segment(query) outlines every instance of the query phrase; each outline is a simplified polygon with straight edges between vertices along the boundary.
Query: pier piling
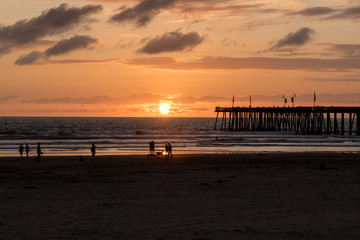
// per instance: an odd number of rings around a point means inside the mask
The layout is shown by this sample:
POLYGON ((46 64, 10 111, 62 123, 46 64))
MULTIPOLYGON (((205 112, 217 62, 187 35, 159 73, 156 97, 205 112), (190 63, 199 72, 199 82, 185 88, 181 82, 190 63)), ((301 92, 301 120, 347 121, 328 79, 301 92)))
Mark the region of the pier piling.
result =
POLYGON ((214 130, 217 130, 219 113, 223 113, 220 130, 229 131, 293 131, 302 134, 338 134, 345 135, 345 132, 350 135, 360 135, 360 107, 331 107, 317 106, 315 107, 259 107, 255 108, 251 107, 216 107, 215 111, 217 114, 215 122, 214 130), (338 117, 340 115, 340 128, 339 130, 338 117))

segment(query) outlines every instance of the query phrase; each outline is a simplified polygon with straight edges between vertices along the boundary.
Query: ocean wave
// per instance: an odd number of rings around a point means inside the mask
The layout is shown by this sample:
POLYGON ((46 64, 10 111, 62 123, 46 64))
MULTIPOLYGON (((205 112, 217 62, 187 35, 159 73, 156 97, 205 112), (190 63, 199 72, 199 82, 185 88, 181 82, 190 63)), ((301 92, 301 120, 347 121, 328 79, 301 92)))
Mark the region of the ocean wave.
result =
POLYGON ((154 140, 156 149, 164 149, 165 143, 171 142, 175 151, 196 152, 247 151, 284 151, 315 150, 324 149, 331 152, 332 148, 353 151, 357 148, 360 149, 360 136, 308 135, 297 135, 293 132, 232 132, 226 131, 222 132, 213 130, 214 119, 210 118, 206 119, 181 118, 175 119, 149 118, 0 118, 0 155, 17 154, 18 145, 29 143, 32 149, 36 149, 36 144, 40 141, 46 152, 88 154, 90 145, 95 143, 100 153, 140 153, 147 152, 150 140, 154 140))

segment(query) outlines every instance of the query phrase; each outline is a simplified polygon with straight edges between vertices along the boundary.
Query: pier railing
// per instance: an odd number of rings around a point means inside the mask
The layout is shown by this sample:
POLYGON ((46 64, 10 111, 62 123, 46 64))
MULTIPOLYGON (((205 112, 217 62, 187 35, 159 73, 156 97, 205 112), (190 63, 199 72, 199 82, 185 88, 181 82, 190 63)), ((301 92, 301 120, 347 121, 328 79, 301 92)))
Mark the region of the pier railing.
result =
POLYGON ((343 135, 347 134, 351 135, 353 134, 360 135, 360 107, 332 107, 317 106, 315 107, 259 107, 253 108, 249 107, 216 107, 215 111, 217 114, 215 122, 214 130, 233 131, 295 131, 296 133, 309 134, 336 134, 343 135), (220 121, 219 119, 219 114, 222 114, 220 121))

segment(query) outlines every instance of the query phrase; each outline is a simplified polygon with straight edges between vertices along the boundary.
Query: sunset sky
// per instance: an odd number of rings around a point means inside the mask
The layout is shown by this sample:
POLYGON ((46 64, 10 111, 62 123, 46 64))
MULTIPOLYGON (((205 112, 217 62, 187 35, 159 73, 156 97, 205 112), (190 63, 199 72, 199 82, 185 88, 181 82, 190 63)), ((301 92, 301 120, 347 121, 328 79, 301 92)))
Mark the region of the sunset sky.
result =
POLYGON ((295 105, 311 106, 315 90, 318 105, 349 106, 360 106, 360 0, 248 0, 74 0, 70 1, 46 0, 0 0, 0 116, 67 116, 136 117, 168 116, 181 117, 214 117, 214 106, 231 106, 233 94, 236 106, 248 106, 250 95, 252 99, 252 106, 283 106, 283 95, 289 99, 296 94, 295 105), (170 107, 168 114, 161 114, 159 107, 166 102, 170 107))

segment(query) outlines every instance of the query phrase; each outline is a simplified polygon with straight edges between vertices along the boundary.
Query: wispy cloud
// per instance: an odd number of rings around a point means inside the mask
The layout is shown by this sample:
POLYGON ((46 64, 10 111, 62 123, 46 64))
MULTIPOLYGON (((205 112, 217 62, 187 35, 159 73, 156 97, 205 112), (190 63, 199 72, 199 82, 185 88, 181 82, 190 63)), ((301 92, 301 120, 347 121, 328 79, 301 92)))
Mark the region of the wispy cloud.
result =
POLYGON ((325 44, 330 46, 325 50, 328 51, 345 55, 346 56, 360 56, 360 44, 325 44))
POLYGON ((239 24, 238 25, 236 28, 239 29, 244 29, 248 31, 253 31, 259 28, 260 27, 272 26, 275 25, 286 24, 289 22, 287 21, 249 21, 251 22, 247 22, 239 24))
POLYGON ((312 29, 307 27, 304 27, 295 32, 291 32, 281 39, 277 41, 278 42, 268 49, 271 50, 275 50, 283 47, 287 47, 300 46, 304 45, 312 40, 315 33, 316 32, 312 29))
POLYGON ((260 3, 248 4, 239 4, 239 2, 231 0, 208 0, 204 1, 204 0, 200 1, 194 0, 177 0, 175 5, 174 10, 179 13, 184 13, 188 15, 198 16, 200 14, 204 15, 209 14, 216 15, 220 17, 230 17, 239 16, 243 14, 253 13, 254 11, 258 11, 265 5, 260 3))
POLYGON ((20 101, 23 103, 48 104, 61 104, 84 105, 109 104, 116 105, 156 104, 157 104, 161 101, 170 101, 175 102, 178 104, 189 104, 209 102, 217 102, 227 100, 226 98, 222 97, 210 96, 194 97, 188 96, 184 96, 180 94, 175 95, 157 94, 142 94, 138 95, 136 94, 123 97, 95 96, 96 97, 78 97, 48 98, 40 98, 24 99, 20 101))
POLYGON ((243 69, 254 69, 277 70, 295 70, 332 72, 333 71, 345 72, 351 70, 360 70, 360 65, 357 63, 360 61, 360 57, 356 56, 339 58, 311 58, 263 57, 247 57, 243 58, 225 57, 202 56, 185 60, 183 59, 179 60, 171 57, 142 57, 130 59, 120 59, 88 60, 75 59, 49 60, 45 62, 37 62, 34 64, 92 64, 111 63, 154 69, 170 70, 189 71, 235 71, 243 69))
MULTIPOLYGON (((199 21, 199 15, 204 20, 205 15, 211 15, 221 17, 235 17, 244 14, 252 13, 255 11, 259 11, 265 4, 239 4, 238 2, 231 0, 159 0, 144 0, 140 1, 132 1, 136 3, 133 7, 121 7, 118 13, 112 16, 110 20, 111 22, 122 23, 129 22, 134 23, 136 27, 143 27, 148 25, 154 18, 154 17, 166 9, 180 15, 184 15, 186 19, 197 22, 199 21)), ((114 2, 125 2, 121 0, 118 1, 114 0, 114 2)))
POLYGON ((87 5, 80 8, 75 7, 71 8, 66 4, 61 4, 59 7, 50 9, 43 12, 40 16, 27 20, 21 20, 12 25, 6 26, 0 26, 0 54, 4 54, 10 52, 13 48, 32 43, 34 43, 39 39, 44 37, 63 33, 72 29, 81 23, 90 22, 89 15, 100 12, 102 9, 102 5, 87 5))
POLYGON ((300 11, 293 12, 286 14, 289 15, 300 15, 313 17, 316 16, 320 16, 336 12, 338 10, 328 7, 313 7, 311 8, 306 8, 300 11))
POLYGON ((185 61, 179 61, 174 58, 139 58, 127 60, 126 64, 158 69, 187 70, 191 70, 195 71, 200 70, 205 70, 209 71, 214 70, 228 70, 253 69, 285 70, 296 70, 319 71, 332 71, 336 70, 341 71, 345 71, 351 69, 360 69, 360 65, 358 64, 359 58, 345 58, 331 59, 309 58, 282 58, 260 57, 237 58, 227 57, 218 57, 207 56, 185 61))
POLYGON ((302 10, 293 12, 287 13, 287 15, 301 15, 307 17, 323 17, 319 19, 325 20, 346 19, 360 19, 360 6, 344 8, 339 8, 323 7, 319 6, 319 7, 306 8, 302 10))
POLYGON ((168 32, 164 34, 153 39, 149 40, 145 46, 138 50, 138 52, 150 54, 155 54, 163 52, 170 52, 188 50, 190 50, 204 41, 204 36, 200 36, 197 32, 191 32, 184 34, 178 30, 173 32, 168 32))
POLYGON ((49 48, 43 52, 34 51, 26 55, 21 56, 21 57, 16 60, 15 64, 20 65, 24 65, 31 64, 41 59, 46 60, 52 56, 60 55, 68 53, 75 50, 88 48, 87 47, 90 45, 97 42, 97 39, 89 37, 90 36, 81 36, 77 35, 69 39, 66 39, 62 40, 52 47, 49 48))
POLYGON ((137 27, 143 27, 147 25, 153 18, 161 12, 161 10, 169 8, 176 0, 143 0, 132 8, 128 8, 120 9, 120 12, 112 16, 110 20, 112 22, 120 23, 129 22, 134 22, 137 27))
POLYGON ((11 101, 20 98, 17 96, 8 96, 4 97, 1 97, 0 100, 0 104, 7 103, 11 101))
POLYGON ((325 18, 323 18, 328 20, 341 19, 360 19, 360 7, 349 7, 351 8, 347 8, 336 14, 331 15, 325 18))

